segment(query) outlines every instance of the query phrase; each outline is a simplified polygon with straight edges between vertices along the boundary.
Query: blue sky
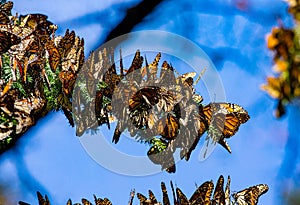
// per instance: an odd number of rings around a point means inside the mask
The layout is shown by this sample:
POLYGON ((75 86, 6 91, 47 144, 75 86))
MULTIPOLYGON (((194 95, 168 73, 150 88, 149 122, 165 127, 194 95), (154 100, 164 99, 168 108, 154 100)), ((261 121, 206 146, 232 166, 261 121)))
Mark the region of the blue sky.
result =
MULTIPOLYGON (((177 170, 175 174, 160 173, 141 177, 125 176, 110 171, 97 164, 86 152, 62 113, 52 113, 41 120, 21 138, 13 149, 0 156, 0 167, 1 171, 0 182, 7 185, 6 194, 13 199, 14 205, 19 199, 36 205, 36 190, 48 195, 53 204, 65 204, 70 197, 73 202, 79 202, 82 197, 92 200, 94 194, 100 197, 108 197, 115 205, 127 203, 131 189, 135 188, 137 192, 147 194, 148 189, 152 190, 159 200, 161 198, 160 181, 168 183, 171 179, 189 198, 195 189, 195 183, 199 184, 212 179, 215 183, 220 174, 231 177, 231 191, 237 191, 256 184, 265 183, 269 185, 269 192, 260 198, 260 204, 282 204, 280 200, 281 187, 285 187, 287 191, 292 187, 300 187, 296 182, 299 178, 300 168, 299 157, 296 152, 299 144, 297 136, 295 119, 299 119, 297 115, 300 111, 295 106, 288 110, 289 115, 280 120, 275 119, 273 115, 274 101, 258 88, 271 73, 272 63, 272 53, 266 49, 265 35, 271 31, 272 26, 277 25, 277 19, 281 18, 285 25, 291 26, 292 22, 286 11, 287 5, 279 0, 249 1, 246 7, 237 7, 237 0, 199 1, 186 1, 180 0, 175 4, 171 1, 164 1, 133 30, 137 31, 149 29, 166 31, 175 33, 187 38, 202 48, 215 64, 223 83, 227 101, 239 104, 249 111, 251 119, 240 127, 239 132, 228 141, 232 149, 232 154, 228 154, 222 147, 218 146, 210 157, 205 162, 199 162, 198 157, 203 140, 193 153, 189 162, 181 161, 177 164, 177 170), (285 151, 287 140, 295 147, 289 152, 285 151)), ((52 1, 24 0, 15 2, 14 11, 21 14, 34 13, 42 13, 48 15, 50 20, 59 25, 58 33, 63 34, 66 28, 74 29, 77 35, 85 38, 87 53, 99 46, 106 36, 107 32, 120 21, 125 14, 125 9, 139 2, 135 0, 129 1, 81 1, 77 0, 69 1, 62 0, 52 1)), ((132 153, 146 153, 148 147, 142 144, 134 143, 134 147, 127 150, 126 144, 133 144, 131 139, 124 137, 115 147, 120 150, 132 153)), ((112 136, 112 132, 106 132, 105 139, 110 143, 112 136)), ((181 72, 185 72, 183 68, 173 63, 174 67, 181 72)), ((205 104, 210 101, 204 98, 205 104)), ((126 166, 126 162, 119 165, 126 166)), ((171 192, 169 185, 167 190, 171 192)))

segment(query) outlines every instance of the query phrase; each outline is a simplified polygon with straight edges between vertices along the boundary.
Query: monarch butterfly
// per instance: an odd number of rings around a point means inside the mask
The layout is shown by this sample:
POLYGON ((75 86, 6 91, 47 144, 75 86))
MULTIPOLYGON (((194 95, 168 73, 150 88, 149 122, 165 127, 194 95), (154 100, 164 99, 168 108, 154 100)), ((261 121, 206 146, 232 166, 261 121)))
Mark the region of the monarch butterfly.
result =
MULTIPOLYGON (((183 84, 189 81, 195 77, 196 76, 196 72, 190 72, 185 74, 179 75, 176 79, 176 84, 183 84)), ((191 86, 193 84, 192 82, 191 86)))
POLYGON ((227 182, 225 190, 225 205, 230 205, 230 201, 231 203, 230 198, 230 183, 231 181, 230 176, 228 176, 227 181, 227 182))
POLYGON ((97 198, 96 195, 92 195, 94 196, 95 205, 112 205, 111 201, 107 198, 101 199, 102 198, 97 198))
POLYGON ((40 40, 47 36, 51 35, 52 34, 57 30, 57 26, 55 25, 51 22, 47 20, 48 16, 41 14, 29 14, 25 16, 20 15, 20 27, 23 28, 30 28, 35 31, 35 35, 39 36, 40 40))
POLYGON ((247 188, 232 195, 236 203, 237 203, 240 205, 256 205, 260 196, 268 191, 268 185, 264 184, 261 184, 247 188))
POLYGON ((153 203, 158 203, 158 202, 155 196, 151 190, 147 191, 149 192, 149 198, 152 204, 153 203))
POLYGON ((60 55, 62 59, 62 62, 66 58, 71 49, 74 44, 75 40, 75 32, 73 31, 69 32, 69 29, 67 29, 64 36, 63 37, 59 36, 54 39, 55 44, 58 49, 60 55))
POLYGON ((14 45, 19 44, 21 42, 21 38, 18 36, 14 34, 7 31, 0 31, 0 54, 3 53, 7 52, 10 48, 11 47, 14 45))
MULTIPOLYGON (((170 202, 169 197, 167 192, 166 187, 164 182, 161 182, 161 187, 163 195, 163 204, 166 205, 170 205, 170 202)), ((172 180, 170 183, 171 183, 171 187, 173 188, 172 184, 172 180)), ((174 202, 175 200, 175 194, 174 196, 174 202)))
MULTIPOLYGON (((169 132, 163 130, 165 129, 163 118, 158 125, 157 120, 161 114, 161 111, 167 112, 171 112, 174 106, 174 100, 175 100, 173 95, 162 88, 154 86, 150 86, 141 89, 134 94, 129 100, 129 115, 132 122, 138 129, 146 128, 150 128, 157 127, 161 132, 165 136, 169 135, 169 132)), ((174 121, 168 117, 167 121, 169 120, 174 121)), ((168 125, 172 125, 169 122, 168 125)), ((174 133, 173 136, 174 138, 174 133)))
POLYGON ((169 140, 175 139, 179 131, 180 126, 179 123, 178 119, 175 118, 172 114, 168 113, 166 119, 163 118, 159 120, 158 125, 158 131, 163 138, 169 140))
POLYGON ((161 57, 161 53, 159 52, 156 56, 152 63, 148 66, 146 66, 147 72, 147 81, 155 81, 157 77, 158 64, 161 57))
POLYGON ((78 72, 82 65, 84 60, 84 50, 83 39, 81 39, 77 36, 76 36, 73 44, 69 51, 64 55, 66 56, 61 56, 62 58, 62 70, 69 71, 67 70, 71 70, 75 73, 78 72))
POLYGON ((45 47, 48 53, 48 58, 50 67, 54 73, 56 70, 56 69, 60 63, 60 56, 59 52, 54 43, 54 41, 50 40, 45 44, 45 47))
POLYGON ((0 21, 2 24, 6 24, 10 22, 9 16, 11 15, 11 11, 13 7, 13 2, 9 1, 0 5, 0 21))
POLYGON ((142 194, 141 193, 137 193, 137 197, 140 201, 140 204, 144 204, 148 203, 149 205, 150 201, 150 200, 142 194))
POLYGON ((134 57, 130 67, 127 71, 126 74, 127 75, 132 72, 141 68, 142 66, 143 61, 143 57, 141 55, 140 57, 140 52, 141 51, 137 50, 134 57))
POLYGON ((228 103, 211 103, 201 108, 200 106, 200 115, 202 115, 202 119, 204 119, 206 123, 206 127, 208 134, 207 140, 212 139, 214 143, 217 142, 221 145, 231 154, 231 150, 224 138, 229 138, 235 134, 238 130, 240 125, 248 121, 250 117, 245 109, 240 106, 236 104, 228 103))
POLYGON ((224 187, 224 177, 221 175, 218 180, 215 188, 214 195, 213 193, 212 205, 224 205, 225 203, 225 193, 223 189, 224 187))
POLYGON ((175 74, 174 73, 174 69, 171 65, 166 62, 168 61, 164 61, 161 68, 159 80, 159 84, 163 87, 169 87, 175 84, 176 84, 175 74))
POLYGON ((37 192, 37 195, 39 204, 48 205, 50 205, 50 202, 47 196, 48 195, 45 195, 45 199, 40 192, 37 192))
POLYGON ((88 199, 82 198, 82 200, 81 200, 83 205, 92 205, 92 203, 87 200, 88 199))
POLYGON ((210 197, 211 197, 213 189, 214 189, 214 185, 212 181, 206 181, 208 182, 204 182, 201 186, 199 186, 189 200, 190 204, 193 205, 197 205, 201 204, 206 205, 210 205, 211 203, 210 197))
POLYGON ((11 1, 9 1, 0 5, 0 11, 3 12, 9 16, 10 14, 11 16, 11 11, 13 7, 13 2, 11 1))
POLYGON ((177 187, 176 189, 177 203, 180 204, 184 205, 188 205, 190 204, 189 201, 183 192, 177 187))
MULTIPOLYGON (((164 168, 167 172, 171 173, 175 173, 176 169, 173 154, 169 147, 165 147, 163 150, 160 146, 156 145, 153 145, 149 150, 147 153, 148 158, 154 163, 156 164, 160 164, 162 167, 163 170, 164 168)), ((162 143, 165 143, 165 146, 167 146, 167 143, 161 140, 162 143)))
POLYGON ((28 115, 32 114, 32 112, 37 112, 41 110, 44 106, 46 101, 43 99, 39 97, 30 97, 32 98, 23 99, 19 99, 14 102, 14 107, 15 109, 28 115))
POLYGON ((59 78, 62 84, 62 89, 63 93, 67 96, 71 96, 73 91, 76 80, 77 75, 72 71, 66 71, 62 70, 59 74, 59 78))

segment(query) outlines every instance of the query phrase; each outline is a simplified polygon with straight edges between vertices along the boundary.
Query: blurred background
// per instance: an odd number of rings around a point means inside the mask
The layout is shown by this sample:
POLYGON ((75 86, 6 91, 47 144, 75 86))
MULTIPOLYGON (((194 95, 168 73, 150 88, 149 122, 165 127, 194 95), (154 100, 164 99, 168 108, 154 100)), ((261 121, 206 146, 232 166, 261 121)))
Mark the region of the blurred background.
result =
MULTIPOLYGON (((236 103, 242 106, 248 111, 251 118, 246 124, 241 125, 239 132, 228 141, 232 149, 232 154, 228 154, 222 147, 218 146, 210 157, 201 163, 198 159, 199 147, 194 151, 189 162, 182 161, 177 164, 177 170, 174 175, 163 172, 153 175, 141 177, 124 176, 105 169, 95 162, 85 151, 75 134, 75 130, 69 126, 63 114, 59 112, 53 112, 42 119, 21 138, 14 147, 0 156, 0 191, 3 195, 0 200, 8 200, 3 204, 16 204, 21 201, 37 205, 36 191, 47 194, 52 204, 65 204, 70 197, 73 202, 80 202, 82 197, 92 200, 94 194, 101 198, 107 197, 115 204, 124 204, 128 202, 130 190, 134 189, 138 192, 146 194, 150 188, 160 201, 162 197, 160 186, 161 180, 168 184, 171 179, 189 198, 195 189, 195 184, 199 185, 208 180, 217 181, 219 175, 231 176, 231 191, 238 191, 250 186, 262 183, 269 184, 269 191, 259 199, 259 204, 300 204, 295 196, 300 190, 299 124, 300 110, 298 106, 292 104, 288 107, 287 115, 279 120, 273 116, 274 100, 260 89, 260 85, 264 83, 266 76, 272 74, 272 53, 267 49, 265 37, 279 21, 288 27, 293 27, 293 20, 287 11, 288 5, 280 0, 211 0, 203 1, 181 0, 161 0, 149 5, 139 11, 141 15, 138 22, 132 22, 123 30, 134 31, 151 29, 171 32, 187 38, 202 48, 211 59, 218 71, 223 83, 228 102, 236 103)), ((86 1, 46 0, 24 0, 15 2, 13 11, 20 14, 37 13, 48 15, 49 20, 58 25, 57 35, 63 35, 66 29, 75 30, 77 34, 85 39, 85 52, 86 56, 108 39, 114 36, 113 30, 133 10, 126 11, 142 2, 137 0, 124 1, 116 0, 99 1, 93 0, 86 1)), ((148 147, 137 143, 132 149, 139 149, 146 154, 148 147)), ((110 144, 113 130, 106 137, 110 144)), ((123 149, 121 141, 115 148, 123 149)), ((181 72, 174 63, 173 66, 181 72)), ((169 194, 172 191, 168 185, 169 194)), ((205 104, 210 102, 204 99, 205 104)))

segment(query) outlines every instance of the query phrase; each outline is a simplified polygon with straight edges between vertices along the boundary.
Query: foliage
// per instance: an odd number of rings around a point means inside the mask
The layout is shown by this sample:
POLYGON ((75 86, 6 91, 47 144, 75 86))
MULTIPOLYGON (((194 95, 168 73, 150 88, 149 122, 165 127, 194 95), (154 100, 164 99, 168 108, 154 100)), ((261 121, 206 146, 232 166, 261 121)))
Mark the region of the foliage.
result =
POLYGON ((76 36, 74 31, 70 32, 67 30, 65 36, 59 36, 55 37, 55 33, 57 26, 47 20, 47 16, 40 14, 30 14, 23 16, 14 16, 10 13, 13 7, 13 2, 9 1, 1 4, 1 8, 0 47, 0 92, 1 90, 0 101, 1 106, 0 115, 0 153, 8 148, 40 118, 52 110, 58 110, 62 109, 68 115, 71 111, 71 95, 74 85, 69 82, 76 79, 76 75, 83 63, 84 57, 84 49, 83 40, 76 36))
POLYGON ((285 114, 285 106, 290 103, 297 101, 300 96, 300 38, 300 2, 297 0, 288 0, 289 6, 289 11, 294 18, 295 22, 295 26, 292 28, 284 28, 283 24, 279 27, 272 28, 271 34, 268 35, 267 40, 267 44, 268 48, 274 52, 274 58, 273 56, 274 65, 273 69, 276 75, 267 77, 267 83, 260 87, 265 91, 272 97, 276 99, 277 103, 275 114, 278 118, 285 114))

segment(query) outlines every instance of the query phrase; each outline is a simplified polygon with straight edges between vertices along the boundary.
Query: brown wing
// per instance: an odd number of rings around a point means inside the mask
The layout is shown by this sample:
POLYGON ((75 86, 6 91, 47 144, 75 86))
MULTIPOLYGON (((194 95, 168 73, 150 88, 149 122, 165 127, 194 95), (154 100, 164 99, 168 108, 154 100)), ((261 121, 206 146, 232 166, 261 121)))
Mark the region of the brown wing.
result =
POLYGON ((170 202, 169 197, 167 192, 166 187, 164 182, 161 182, 161 187, 163 195, 163 205, 170 205, 170 202))
POLYGON ((13 2, 11 1, 9 1, 5 3, 0 5, 0 11, 4 13, 9 16, 11 15, 11 11, 13 7, 13 2))
POLYGON ((81 200, 83 205, 92 205, 92 203, 87 200, 88 199, 82 198, 82 200, 81 200))
POLYGON ((37 194, 39 205, 50 205, 49 199, 48 198, 46 194, 45 199, 40 192, 37 192, 37 194))
POLYGON ((7 52, 11 46, 16 45, 14 44, 19 44, 21 41, 20 37, 19 37, 16 35, 12 33, 5 31, 0 31, 0 54, 3 53, 7 52))
POLYGON ((60 55, 62 59, 66 58, 72 47, 75 41, 75 32, 73 31, 69 32, 69 29, 67 29, 64 36, 62 37, 56 37, 57 40, 54 41, 57 42, 57 47, 60 55))
POLYGON ((240 205, 257 205, 259 197, 263 194, 267 192, 269 188, 268 189, 268 185, 264 184, 258 184, 260 185, 253 186, 238 192, 234 194, 233 195, 234 200, 240 205))
POLYGON ((70 198, 67 202, 67 205, 73 205, 71 200, 70 198))
POLYGON ((148 191, 149 194, 149 198, 152 204, 153 203, 158 203, 156 198, 151 190, 148 191))
POLYGON ((166 62, 168 61, 164 61, 162 65, 161 71, 160 74, 159 82, 161 86, 172 86, 176 84, 176 80, 174 72, 174 68, 170 65, 166 62))
POLYGON ((141 55, 140 57, 140 52, 138 49, 135 54, 134 58, 131 65, 126 74, 127 75, 132 72, 141 68, 142 66, 143 61, 143 57, 141 55))
POLYGON ((46 44, 46 49, 49 55, 50 56, 48 58, 50 67, 55 73, 56 69, 60 63, 60 56, 59 52, 54 43, 54 42, 49 40, 46 44))
POLYGON ((224 177, 221 175, 218 180, 217 182, 213 196, 212 205, 223 205, 225 204, 225 200, 224 183, 224 177))
POLYGON ((183 192, 177 187, 176 190, 177 199, 180 205, 189 205, 189 201, 183 192))
POLYGON ((208 125, 209 125, 208 130, 208 137, 212 138, 213 142, 217 142, 223 146, 227 151, 231 153, 231 150, 224 138, 229 138, 235 134, 238 130, 240 125, 248 121, 249 117, 248 112, 240 106, 236 104, 228 103, 210 103, 203 108, 203 114, 208 125))
POLYGON ((214 190, 214 185, 212 181, 206 181, 208 182, 204 182, 201 186, 199 186, 192 196, 189 201, 191 205, 210 205, 210 199, 212 194, 213 188, 214 190))
POLYGON ((168 140, 172 140, 175 139, 179 131, 179 122, 173 115, 169 114, 168 114, 166 119, 162 118, 158 123, 158 131, 163 138, 168 140))
POLYGON ((158 68, 157 68, 159 61, 161 57, 161 53, 158 53, 152 63, 148 66, 147 65, 148 73, 147 71, 148 77, 147 75, 147 80, 154 81, 156 80, 157 76, 157 72, 158 68))
POLYGON ((146 200, 148 200, 143 194, 139 193, 137 193, 137 197, 140 201, 140 205, 143 205, 148 203, 148 201, 146 200))
POLYGON ((230 184, 231 180, 229 175, 227 181, 227 182, 225 190, 225 205, 230 205, 230 184))

